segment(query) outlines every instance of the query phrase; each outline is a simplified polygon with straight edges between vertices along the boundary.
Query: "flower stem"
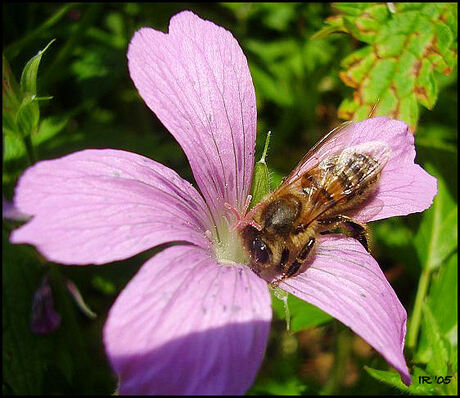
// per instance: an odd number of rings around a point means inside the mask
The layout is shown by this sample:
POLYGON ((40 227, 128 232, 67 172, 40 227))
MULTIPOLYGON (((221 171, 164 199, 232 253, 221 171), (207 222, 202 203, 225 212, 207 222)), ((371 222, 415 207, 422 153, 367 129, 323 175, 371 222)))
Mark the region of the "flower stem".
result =
POLYGON ((36 154, 35 149, 32 142, 31 135, 27 135, 29 136, 24 137, 24 144, 26 148, 27 155, 28 155, 29 162, 32 166, 37 160, 37 158, 36 154))
POLYGON ((37 160, 37 159, 34 147, 31 139, 31 135, 30 134, 22 138, 25 146, 28 157, 29 162, 32 166, 37 160))
POLYGON ((415 348, 419 331, 424 300, 426 295, 431 277, 431 272, 429 267, 426 267, 422 272, 419 280, 417 292, 413 311, 407 334, 407 346, 412 350, 415 348))

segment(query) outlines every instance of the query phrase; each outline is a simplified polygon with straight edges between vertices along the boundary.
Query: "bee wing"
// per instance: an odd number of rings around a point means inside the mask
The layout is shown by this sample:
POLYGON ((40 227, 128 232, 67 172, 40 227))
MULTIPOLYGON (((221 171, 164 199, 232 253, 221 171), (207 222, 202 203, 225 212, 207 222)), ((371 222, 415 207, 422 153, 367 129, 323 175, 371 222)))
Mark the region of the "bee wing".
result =
POLYGON ((381 200, 371 196, 368 200, 364 201, 365 205, 361 206, 357 209, 349 211, 347 215, 356 221, 365 223, 371 220, 381 212, 384 207, 384 202, 381 200), (373 203, 368 204, 370 201, 373 203), (372 201, 370 200, 372 197, 372 201))
MULTIPOLYGON (((311 148, 289 175, 284 178, 282 183, 279 188, 281 188, 285 185, 289 184, 296 179, 300 177, 303 172, 305 168, 304 166, 313 158, 315 158, 317 153, 324 144, 328 142, 333 141, 336 135, 354 122, 346 121, 338 126, 327 134, 311 148)), ((313 166, 319 162, 319 157, 317 160, 312 166, 313 166)))
POLYGON ((306 196, 309 213, 306 218, 310 220, 316 219, 328 210, 336 206, 344 212, 347 208, 352 208, 351 203, 361 198, 362 195, 357 195, 360 191, 364 192, 375 179, 379 177, 381 171, 389 159, 390 149, 386 143, 380 142, 370 142, 347 148, 337 155, 324 159, 315 167, 301 174, 302 182, 294 185, 306 196))

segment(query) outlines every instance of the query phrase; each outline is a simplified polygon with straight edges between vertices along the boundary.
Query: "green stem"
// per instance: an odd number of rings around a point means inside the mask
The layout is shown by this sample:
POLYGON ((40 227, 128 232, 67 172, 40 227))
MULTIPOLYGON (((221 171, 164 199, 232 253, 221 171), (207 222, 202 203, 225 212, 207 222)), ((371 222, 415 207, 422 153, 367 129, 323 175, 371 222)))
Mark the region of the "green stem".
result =
POLYGON ((31 139, 31 135, 30 134, 22 138, 25 146, 28 157, 29 162, 32 166, 37 160, 37 158, 35 150, 31 139))
POLYGON ((420 326, 423 306, 431 277, 431 272, 428 266, 422 272, 419 280, 415 303, 411 319, 408 330, 407 337, 407 345, 410 349, 414 349, 416 345, 417 341, 418 334, 420 326))

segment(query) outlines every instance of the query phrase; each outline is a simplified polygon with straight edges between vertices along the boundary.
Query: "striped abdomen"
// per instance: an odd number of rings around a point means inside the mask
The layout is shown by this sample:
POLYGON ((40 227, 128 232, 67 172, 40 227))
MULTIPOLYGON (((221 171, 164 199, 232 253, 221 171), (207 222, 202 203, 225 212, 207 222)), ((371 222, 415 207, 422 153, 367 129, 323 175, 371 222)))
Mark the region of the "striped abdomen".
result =
POLYGON ((342 212, 352 209, 369 196, 376 188, 378 179, 382 168, 378 161, 373 158, 369 155, 360 153, 347 153, 345 157, 343 154, 325 160, 316 167, 306 172, 302 177, 300 181, 302 192, 305 196, 306 204, 302 223, 304 224, 324 216, 342 212))

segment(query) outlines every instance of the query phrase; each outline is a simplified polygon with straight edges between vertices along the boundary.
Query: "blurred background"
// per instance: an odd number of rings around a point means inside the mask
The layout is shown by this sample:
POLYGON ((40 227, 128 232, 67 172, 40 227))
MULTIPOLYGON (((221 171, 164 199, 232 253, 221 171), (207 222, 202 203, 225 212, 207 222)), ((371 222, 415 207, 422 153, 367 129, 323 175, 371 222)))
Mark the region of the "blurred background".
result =
MULTIPOLYGON (((25 63, 55 39, 43 55, 38 70, 37 92, 40 97, 53 97, 39 101, 40 120, 29 143, 8 131, 3 130, 3 198, 11 202, 18 175, 35 160, 53 159, 85 148, 116 148, 141 154, 165 164, 193 183, 193 176, 181 148, 140 98, 129 76, 126 57, 127 45, 134 32, 143 25, 166 31, 170 17, 186 8, 232 32, 247 56, 256 91, 258 115, 257 155, 261 154, 267 131, 273 131, 267 158, 275 187, 319 138, 339 124, 338 109, 345 98, 353 98, 354 88, 346 85, 339 76, 349 55, 366 47, 367 43, 344 31, 312 38, 314 34, 335 23, 341 11, 327 3, 232 3, 228 4, 170 3, 68 3, 3 3, 3 50, 5 79, 5 62, 18 83, 25 63)), ((31 247, 9 245, 8 235, 18 222, 4 219, 2 228, 3 368, 2 394, 111 394, 116 388, 116 379, 109 366, 102 344, 102 328, 109 310, 117 295, 139 268, 158 248, 128 260, 95 267, 68 267, 47 262, 31 247), (32 306, 36 292, 44 284, 51 287, 55 310, 60 316, 60 324, 51 333, 39 334, 31 330, 32 306), (79 295, 69 285, 78 287, 79 295)), ((416 135, 417 161, 438 178, 439 193, 436 204, 428 212, 379 222, 371 226, 373 253, 411 318, 417 301, 428 305, 437 322, 437 332, 446 350, 446 374, 456 374, 457 286, 457 67, 448 74, 433 73, 438 92, 430 110, 416 104, 418 123, 416 135)), ((385 361, 362 340, 341 324, 315 308, 290 298, 291 331, 287 330, 282 302, 274 298, 275 317, 264 363, 249 394, 384 394, 396 392, 389 382, 381 384, 366 368, 389 370, 385 361)), ((432 350, 430 326, 424 323, 424 312, 415 336, 405 351, 411 371, 430 372, 429 363, 440 352, 432 350)), ((450 392, 444 386, 435 386, 423 393, 440 394, 450 392)))

